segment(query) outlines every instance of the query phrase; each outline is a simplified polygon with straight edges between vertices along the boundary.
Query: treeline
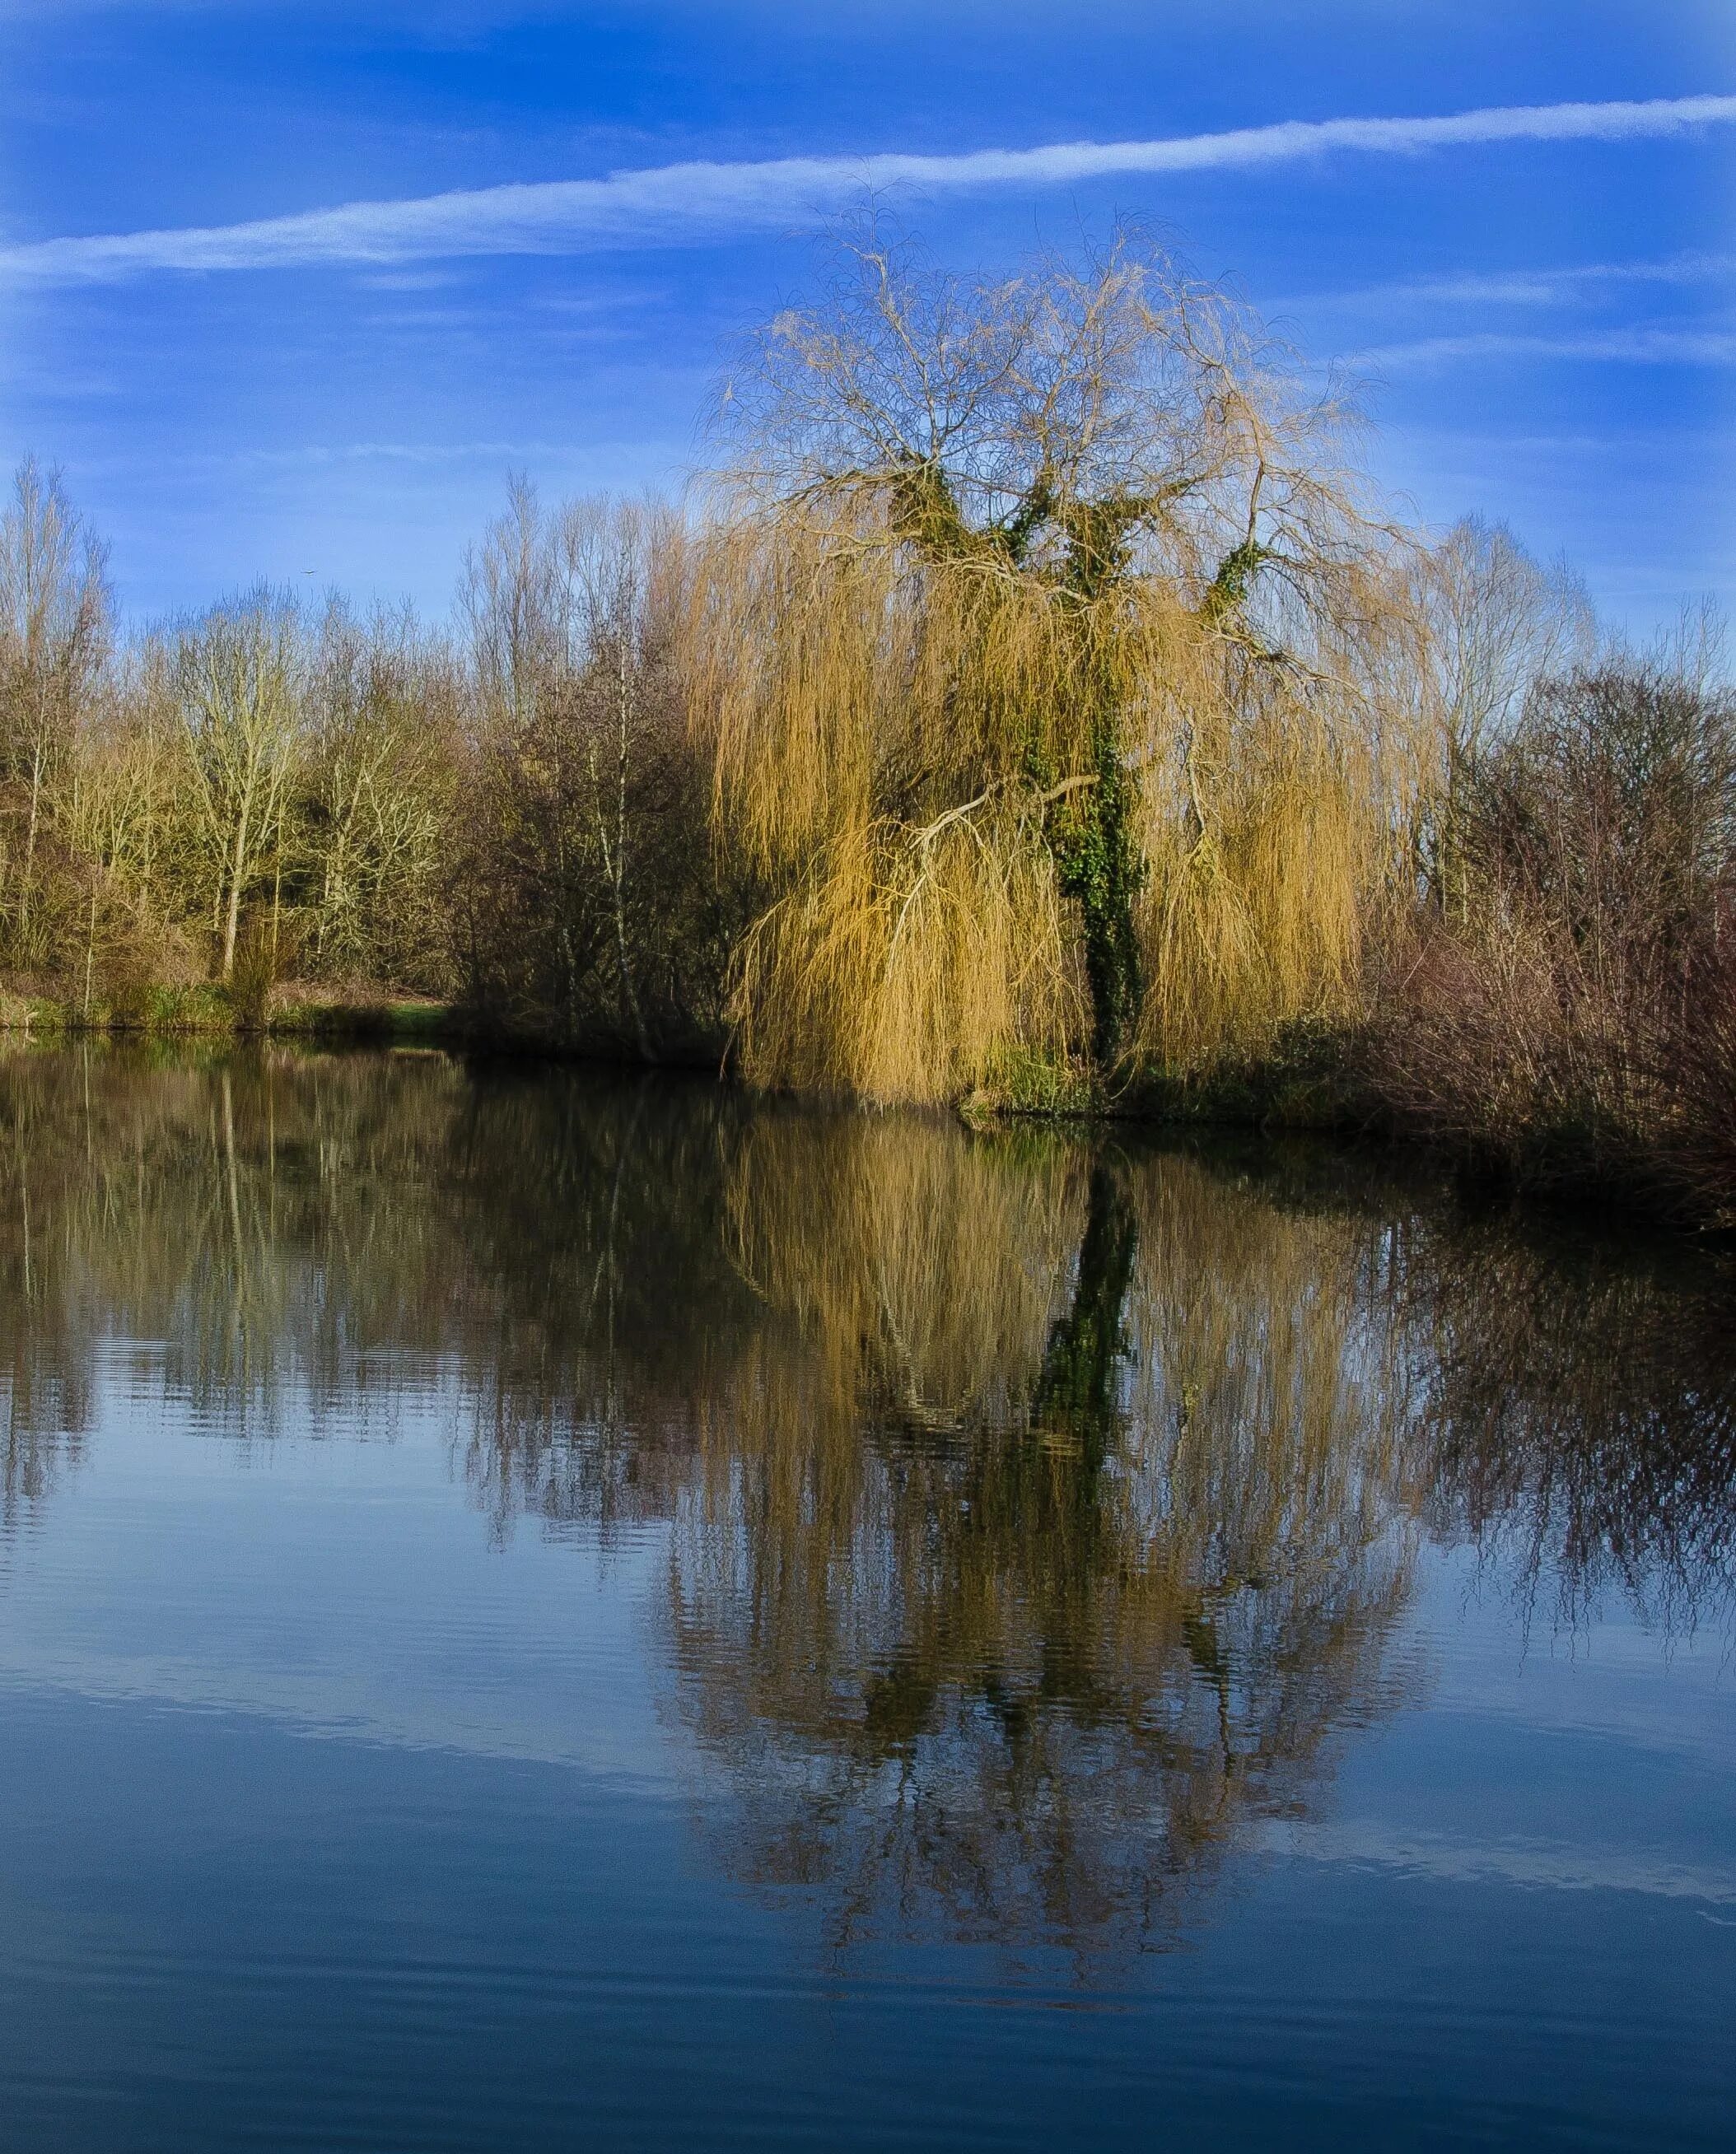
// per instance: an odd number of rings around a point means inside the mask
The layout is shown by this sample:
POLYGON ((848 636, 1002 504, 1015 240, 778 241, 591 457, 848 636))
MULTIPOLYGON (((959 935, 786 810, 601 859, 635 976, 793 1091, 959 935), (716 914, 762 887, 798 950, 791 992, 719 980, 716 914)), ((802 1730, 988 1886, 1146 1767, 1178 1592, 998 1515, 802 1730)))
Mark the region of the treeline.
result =
POLYGON ((0 962, 15 990, 59 995, 84 1014, 126 1015, 150 988, 210 979, 262 996, 273 973, 302 970, 321 980, 370 978, 437 993, 450 981, 436 875, 448 837, 464 727, 457 661, 448 640, 428 633, 406 611, 361 615, 335 595, 315 607, 263 587, 125 641, 117 634, 102 547, 68 503, 58 477, 26 462, 0 529, 0 962))
POLYGON ((117 635, 100 549, 51 476, 27 463, 0 532, 0 972, 93 1018, 135 1017, 162 983, 217 982, 244 1020, 264 1020, 286 981, 450 1000, 478 1028, 653 1060, 728 1054, 752 1081, 869 1098, 1044 1106, 1254 1100, 1264 1111, 1377 1114, 1532 1177, 1613 1176, 1709 1216, 1736 1202, 1736 968, 1728 932, 1736 873, 1736 710, 1710 624, 1641 655, 1603 635, 1575 579, 1474 521, 1437 538, 1395 523, 1356 474, 1346 410, 1310 390, 1246 313, 1130 232, 1082 260, 1040 259, 1004 283, 954 278, 869 224, 846 233, 819 296, 747 341, 720 400, 720 472, 683 508, 590 501, 548 512, 523 483, 467 560, 452 624, 258 590, 137 636, 117 635))

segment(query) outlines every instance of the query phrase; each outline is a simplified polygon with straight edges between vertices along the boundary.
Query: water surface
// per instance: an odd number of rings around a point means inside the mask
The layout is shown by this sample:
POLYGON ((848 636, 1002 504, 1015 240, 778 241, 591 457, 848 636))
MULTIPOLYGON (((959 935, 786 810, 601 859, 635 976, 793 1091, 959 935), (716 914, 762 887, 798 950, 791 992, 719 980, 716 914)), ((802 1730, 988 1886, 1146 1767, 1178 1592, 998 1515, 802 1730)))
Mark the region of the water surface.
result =
POLYGON ((8 2149, 750 2147, 1726 2146, 1736 2100, 1736 1354, 1731 1279, 1710 1262, 1591 1225, 1464 1207, 1392 1161, 1250 1141, 1208 1150, 758 1105, 709 1085, 466 1067, 436 1054, 150 1059, 93 1049, 0 1062, 0 2108, 8 2149))

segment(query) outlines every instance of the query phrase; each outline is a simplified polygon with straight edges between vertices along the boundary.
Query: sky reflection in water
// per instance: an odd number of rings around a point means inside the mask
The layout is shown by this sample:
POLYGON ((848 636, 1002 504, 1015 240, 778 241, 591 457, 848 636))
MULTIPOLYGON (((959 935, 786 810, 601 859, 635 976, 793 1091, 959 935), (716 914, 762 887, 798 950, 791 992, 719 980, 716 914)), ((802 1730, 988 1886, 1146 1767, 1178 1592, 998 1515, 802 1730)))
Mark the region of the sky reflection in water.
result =
POLYGON ((1736 1432, 1729 1278, 1677 1252, 1455 1205, 1387 1161, 1247 1141, 1203 1150, 760 1106, 707 1085, 480 1069, 431 1056, 146 1060, 78 1049, 0 1064, 5 1424, 0 1540, 0 2085, 15 2148, 826 2145, 1720 2144, 1736 2088, 1736 1799, 1731 1791, 1736 1432))

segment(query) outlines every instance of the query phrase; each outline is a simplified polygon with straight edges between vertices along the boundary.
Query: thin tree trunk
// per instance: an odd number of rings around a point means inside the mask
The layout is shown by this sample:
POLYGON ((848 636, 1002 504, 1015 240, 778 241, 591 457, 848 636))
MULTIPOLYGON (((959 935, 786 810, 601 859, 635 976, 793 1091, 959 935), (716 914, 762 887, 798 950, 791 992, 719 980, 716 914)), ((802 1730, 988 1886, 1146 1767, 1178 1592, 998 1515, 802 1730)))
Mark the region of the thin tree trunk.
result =
POLYGON ((246 841, 251 802, 246 795, 237 818, 230 871, 222 957, 221 977, 226 985, 232 980, 237 936, 240 899, 246 860, 246 841))
POLYGON ((33 865, 38 839, 44 757, 43 717, 39 708, 33 752, 30 796, 24 866, 21 886, 19 915, 20 941, 27 962, 30 960, 29 940, 31 906, 33 891, 33 865))
POLYGON ((93 877, 91 891, 84 972, 85 976, 83 1002, 83 1017, 86 1024, 89 1022, 92 1003, 94 967, 94 955, 98 908, 98 885, 93 877))
POLYGON ((281 835, 280 831, 274 868, 273 897, 270 945, 271 980, 274 985, 278 975, 278 961, 281 891, 281 835))
POLYGON ((622 988, 635 1029, 641 1059, 649 1063, 654 1057, 633 977, 627 947, 625 907, 627 832, 627 792, 630 753, 630 726, 631 692, 627 641, 624 633, 618 638, 617 664, 618 747, 616 802, 616 830, 612 881, 614 920, 622 988))

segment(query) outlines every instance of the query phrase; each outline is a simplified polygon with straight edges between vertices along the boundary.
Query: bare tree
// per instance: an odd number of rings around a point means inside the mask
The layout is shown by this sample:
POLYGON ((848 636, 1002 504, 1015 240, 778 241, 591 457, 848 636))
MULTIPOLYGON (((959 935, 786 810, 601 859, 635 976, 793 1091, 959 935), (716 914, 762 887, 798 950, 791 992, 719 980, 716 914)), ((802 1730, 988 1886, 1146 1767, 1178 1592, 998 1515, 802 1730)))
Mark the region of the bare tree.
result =
POLYGON ((559 549, 574 597, 581 644, 579 656, 587 716, 585 753, 599 855, 609 893, 621 994, 641 1057, 651 1060, 653 1050, 635 973, 629 927, 630 882, 638 871, 631 856, 635 836, 630 809, 634 758, 656 716, 651 706, 661 696, 666 703, 673 610, 667 600, 681 538, 678 519, 665 507, 654 503, 585 501, 569 505, 561 521, 559 549))
MULTIPOLYGON (((526 477, 509 479, 508 507, 466 555, 459 604, 467 623, 483 732, 483 772, 488 794, 480 853, 467 878, 472 916, 499 911, 489 901, 512 886, 539 929, 551 932, 558 952, 559 1000, 567 1032, 577 1032, 585 981, 595 958, 582 876, 585 841, 577 827, 574 793, 582 768, 570 723, 578 665, 574 597, 561 554, 559 533, 526 477)), ((472 971, 476 972, 477 932, 472 928, 472 971)))
POLYGON ((572 600, 535 488, 523 473, 508 477, 507 509, 490 524, 480 545, 467 548, 460 597, 478 686, 485 704, 518 728, 533 722, 551 682, 570 667, 572 600))
POLYGON ((309 954, 319 967, 365 972, 377 979, 437 978, 440 964, 426 917, 448 815, 457 744, 456 666, 450 651, 420 630, 407 608, 361 616, 335 595, 329 600, 311 636, 306 758, 299 803, 297 865, 309 926, 309 954))
POLYGON ((15 472, 11 501, 0 519, 0 755, 6 777, 25 791, 24 835, 13 912, 18 957, 28 965, 43 957, 34 919, 38 850, 47 801, 71 751, 74 733, 109 653, 111 600, 106 578, 106 550, 67 501, 59 472, 26 457, 15 472))
POLYGON ((523 481, 516 481, 504 513, 469 558, 462 600, 470 628, 481 723, 480 789, 467 899, 474 927, 472 966, 477 992, 508 998, 532 1023, 554 1024, 565 1037, 612 1036, 649 1059, 670 1028, 691 1034, 692 972, 709 963, 709 926, 695 919, 695 896, 709 880, 700 763, 688 741, 677 658, 685 540, 680 518, 657 503, 582 500, 548 513, 523 481))
POLYGON ((176 681, 187 753, 187 774, 206 842, 209 865, 211 915, 219 977, 226 983, 232 977, 243 901, 265 861, 280 858, 291 782, 302 746, 299 722, 303 666, 299 615, 290 600, 261 588, 184 626, 175 654, 176 681))
POLYGON ((1407 612, 1412 631, 1404 655, 1423 731, 1432 740, 1436 772, 1420 835, 1423 873, 1439 905, 1462 914, 1467 901, 1463 832, 1468 785, 1478 759, 1512 734, 1536 683, 1590 661, 1596 644, 1596 620, 1585 585, 1563 563, 1545 566, 1528 552, 1506 526, 1473 517, 1460 521, 1435 546, 1417 549, 1407 557, 1407 612))

